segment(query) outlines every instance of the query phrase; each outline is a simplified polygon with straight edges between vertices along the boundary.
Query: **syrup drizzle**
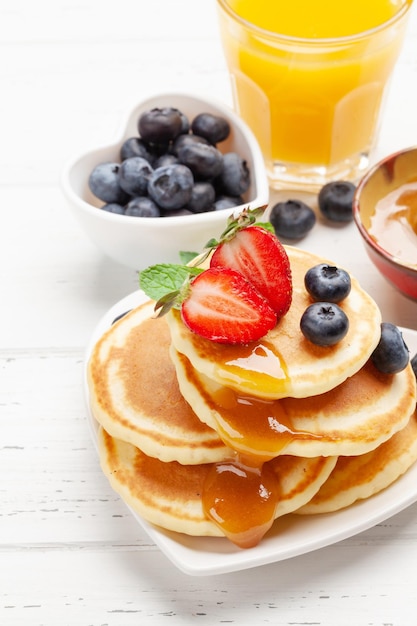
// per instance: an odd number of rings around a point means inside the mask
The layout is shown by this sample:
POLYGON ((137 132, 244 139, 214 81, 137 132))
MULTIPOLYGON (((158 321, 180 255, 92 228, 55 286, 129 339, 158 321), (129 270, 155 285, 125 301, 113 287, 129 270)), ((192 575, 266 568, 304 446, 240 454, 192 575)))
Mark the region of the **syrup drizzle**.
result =
POLYGON ((256 393, 257 389, 262 388, 264 392, 282 394, 288 388, 289 380, 286 366, 282 355, 271 345, 262 340, 246 346, 231 346, 216 356, 218 378, 222 379, 226 386, 239 387, 243 382, 246 388, 256 393))
POLYGON ((225 444, 237 452, 235 458, 227 462, 213 464, 203 490, 203 507, 206 515, 216 523, 230 540, 241 548, 253 547, 260 541, 273 524, 276 508, 279 501, 279 482, 268 462, 282 452, 294 438, 320 438, 320 436, 296 430, 280 401, 265 401, 254 397, 244 396, 229 388, 221 387, 211 397, 216 410, 217 431, 225 444))
MULTIPOLYGON (((248 548, 256 546, 273 524, 280 495, 280 482, 269 461, 279 455, 294 438, 314 438, 314 434, 297 431, 293 426, 280 401, 258 399, 257 392, 262 389, 262 395, 273 397, 283 397, 291 395, 291 383, 284 358, 277 348, 266 340, 262 339, 245 346, 209 343, 199 344, 200 354, 216 365, 216 381, 222 381, 222 386, 210 391, 200 389, 207 402, 212 404, 217 421, 216 429, 225 444, 236 453, 229 461, 212 464, 203 487, 202 500, 204 512, 234 544, 242 548, 248 548), (246 396, 238 392, 243 387, 249 392, 246 396)), ((190 374, 193 384, 199 384, 190 367, 190 374)))
POLYGON ((216 429, 225 444, 237 452, 250 458, 254 457, 261 463, 272 459, 283 452, 288 444, 295 439, 322 439, 322 436, 309 431, 297 430, 294 426, 291 418, 285 410, 285 402, 281 400, 266 400, 247 395, 243 395, 230 388, 222 386, 214 389, 209 393, 204 394, 205 400, 211 405, 213 417, 216 421, 216 429))
POLYGON ((245 464, 241 459, 237 461, 221 462, 212 465, 205 482, 203 492, 203 507, 206 515, 218 525, 230 541, 241 548, 249 548, 257 545, 272 525, 275 518, 275 512, 279 497, 279 483, 273 471, 267 464, 263 464, 258 467, 245 464))
POLYGON ((381 247, 410 265, 417 265, 417 181, 412 181, 399 187, 377 202, 374 213, 371 217, 369 232, 381 247))

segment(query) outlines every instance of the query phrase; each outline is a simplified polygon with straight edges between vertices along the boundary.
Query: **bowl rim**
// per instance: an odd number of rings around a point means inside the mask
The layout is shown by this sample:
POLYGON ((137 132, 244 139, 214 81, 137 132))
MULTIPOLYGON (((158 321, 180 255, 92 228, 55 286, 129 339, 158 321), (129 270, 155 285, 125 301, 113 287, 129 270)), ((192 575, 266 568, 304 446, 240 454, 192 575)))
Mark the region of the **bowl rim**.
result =
POLYGON ((396 160, 399 156, 411 153, 417 153, 417 145, 406 148, 400 149, 392 153, 381 159, 370 168, 363 176, 358 183, 354 195, 352 209, 353 207, 353 216, 357 227, 365 242, 373 251, 377 253, 385 260, 389 263, 412 273, 417 273, 417 264, 409 264, 403 261, 397 256, 390 253, 377 242, 369 233, 363 224, 360 211, 360 196, 365 186, 378 170, 385 165, 396 160))
MULTIPOLYGON (((92 216, 97 216, 97 207, 86 201, 75 192, 70 182, 71 174, 74 168, 83 160, 96 153, 118 147, 123 139, 130 122, 138 113, 142 109, 148 105, 155 106, 155 100, 162 99, 182 99, 208 105, 218 110, 219 115, 225 115, 240 132, 247 142, 254 166, 255 171, 250 172, 256 181, 256 198, 235 207, 218 211, 211 211, 203 214, 207 223, 217 222, 222 215, 222 219, 246 208, 255 208, 269 204, 269 186, 261 150, 253 132, 238 114, 230 106, 211 97, 178 91, 150 93, 124 113, 115 139, 111 142, 100 144, 90 148, 69 158, 61 171, 60 182, 61 189, 66 197, 72 204, 76 204, 81 210, 92 216), (259 176, 260 171, 264 172, 264 176, 259 176)), ((99 214, 104 221, 128 225, 139 224, 143 226, 165 230, 175 225, 181 224, 185 227, 198 223, 201 219, 201 214, 171 216, 168 220, 157 217, 150 218, 120 215, 103 211, 99 214)))

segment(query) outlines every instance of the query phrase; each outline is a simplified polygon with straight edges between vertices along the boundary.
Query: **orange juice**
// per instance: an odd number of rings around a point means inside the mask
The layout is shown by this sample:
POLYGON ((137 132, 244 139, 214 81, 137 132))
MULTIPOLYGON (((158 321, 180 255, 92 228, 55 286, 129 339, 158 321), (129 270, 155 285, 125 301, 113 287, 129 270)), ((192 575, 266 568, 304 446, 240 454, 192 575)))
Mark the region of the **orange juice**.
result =
POLYGON ((308 171, 337 173, 342 171, 347 178, 361 167, 368 157, 377 133, 381 108, 388 83, 402 44, 406 19, 412 0, 293 0, 218 0, 221 31, 225 53, 231 75, 235 106, 242 117, 252 129, 260 144, 271 178, 274 168, 303 168, 308 171))

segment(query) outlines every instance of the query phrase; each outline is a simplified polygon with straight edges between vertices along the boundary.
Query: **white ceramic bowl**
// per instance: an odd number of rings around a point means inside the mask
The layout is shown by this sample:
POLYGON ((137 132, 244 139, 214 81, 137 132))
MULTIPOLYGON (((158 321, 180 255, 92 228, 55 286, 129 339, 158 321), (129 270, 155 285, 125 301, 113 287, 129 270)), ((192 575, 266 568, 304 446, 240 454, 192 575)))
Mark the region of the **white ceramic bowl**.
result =
POLYGON ((211 237, 216 237, 224 230, 229 214, 237 213, 245 207, 255 208, 267 204, 269 199, 268 182, 260 149, 250 129, 229 107, 214 101, 179 93, 165 93, 149 98, 137 105, 129 115, 120 137, 110 145, 96 148, 71 160, 64 169, 61 180, 64 193, 74 214, 88 236, 105 255, 128 267, 139 270, 156 263, 179 263, 179 251, 200 252, 211 237), (251 185, 244 197, 245 204, 239 207, 193 215, 159 218, 142 218, 113 214, 99 209, 102 203, 93 196, 88 186, 88 179, 92 170, 97 164, 108 161, 120 161, 120 147, 124 140, 132 136, 138 136, 137 122, 141 113, 156 107, 173 106, 184 112, 191 119, 204 111, 225 117, 231 125, 231 132, 228 139, 217 145, 224 152, 234 151, 246 160, 251 174, 251 185))

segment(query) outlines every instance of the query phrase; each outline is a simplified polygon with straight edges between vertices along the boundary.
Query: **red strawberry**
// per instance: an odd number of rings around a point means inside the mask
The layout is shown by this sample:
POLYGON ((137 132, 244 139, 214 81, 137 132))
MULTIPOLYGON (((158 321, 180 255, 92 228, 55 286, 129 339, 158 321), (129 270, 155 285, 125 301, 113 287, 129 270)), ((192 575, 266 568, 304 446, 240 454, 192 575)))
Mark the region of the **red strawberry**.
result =
POLYGON ((286 251, 275 235, 271 232, 259 226, 253 225, 237 231, 230 239, 226 239, 215 249, 210 262, 210 267, 229 267, 239 272, 247 278, 251 283, 267 300, 279 318, 287 312, 290 306, 292 298, 292 282, 290 264, 286 251))
POLYGON ((220 267, 207 269, 193 279, 189 287, 189 291, 182 303, 181 308, 182 319, 189 329, 207 339, 220 343, 247 343, 259 339, 275 326, 277 319, 276 314, 262 295, 240 274, 233 269, 220 267))

